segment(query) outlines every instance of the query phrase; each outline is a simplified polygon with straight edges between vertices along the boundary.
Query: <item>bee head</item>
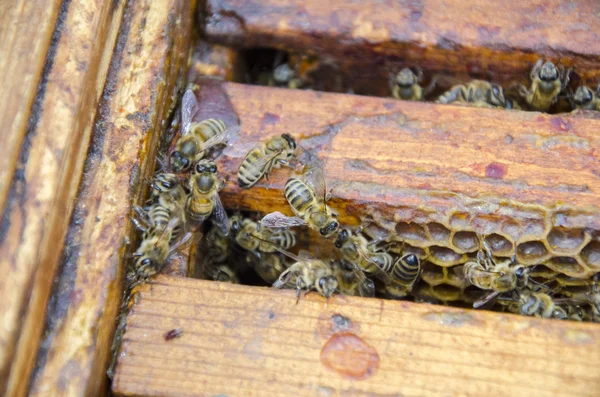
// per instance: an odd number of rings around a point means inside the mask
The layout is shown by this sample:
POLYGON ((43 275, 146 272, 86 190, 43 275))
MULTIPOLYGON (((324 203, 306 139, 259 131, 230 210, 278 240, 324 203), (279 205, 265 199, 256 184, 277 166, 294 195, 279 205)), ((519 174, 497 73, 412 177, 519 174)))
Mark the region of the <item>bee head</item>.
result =
POLYGON ((545 82, 551 82, 557 80, 559 77, 559 73, 558 69, 552 62, 548 61, 543 64, 543 65, 538 75, 541 80, 545 82))
POLYGON ((404 68, 399 72, 397 73, 396 78, 396 83, 399 87, 404 88, 409 88, 416 84, 416 77, 412 70, 408 68, 404 68))
POLYGON ((153 184, 153 189, 159 192, 168 192, 176 186, 177 182, 176 176, 172 174, 160 173, 155 178, 153 184))
POLYGON ((412 254, 406 254, 402 259, 402 261, 408 265, 409 267, 414 268, 420 267, 420 263, 419 259, 416 255, 412 254))
POLYGON ((150 257, 146 256, 142 256, 136 261, 137 274, 144 277, 149 277, 156 273, 157 267, 155 263, 150 257))
POLYGON ((208 173, 216 173, 217 171, 217 167, 215 163, 211 161, 207 160, 202 160, 197 163, 195 168, 195 172, 199 174, 208 173))
POLYGON ((496 84, 492 84, 489 101, 492 105, 497 106, 505 107, 505 103, 506 103, 502 88, 496 84))
POLYGON ((579 86, 576 90, 576 91, 573 97, 574 102, 578 105, 582 105, 587 103, 591 101, 593 99, 593 95, 591 90, 586 86, 579 86))
POLYGON ((342 229, 338 234, 334 243, 334 244, 338 249, 342 247, 344 243, 348 240, 349 234, 348 230, 346 229, 342 229))
POLYGON ((236 217, 231 219, 231 231, 235 234, 236 234, 240 231, 241 227, 240 220, 236 217))
POLYGON ((171 153, 170 160, 171 167, 175 172, 179 172, 186 171, 188 170, 191 164, 190 160, 184 156, 181 152, 177 151, 175 151, 171 153))
POLYGON ((285 140, 286 140, 291 149, 294 150, 296 149, 296 143, 292 136, 291 136, 288 134, 282 134, 281 137, 285 140))
POLYGON ((336 277, 332 275, 321 277, 318 281, 316 287, 317 291, 321 294, 327 298, 330 298, 338 287, 338 282, 336 277))

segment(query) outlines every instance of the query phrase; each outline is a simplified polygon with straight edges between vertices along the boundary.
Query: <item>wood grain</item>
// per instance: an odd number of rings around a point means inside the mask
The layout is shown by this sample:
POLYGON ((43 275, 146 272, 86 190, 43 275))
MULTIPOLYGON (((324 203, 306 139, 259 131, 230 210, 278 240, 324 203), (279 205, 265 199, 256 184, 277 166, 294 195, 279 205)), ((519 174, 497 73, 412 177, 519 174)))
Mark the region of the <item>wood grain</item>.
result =
POLYGON ((593 369, 600 364, 600 329, 599 325, 554 321, 415 303, 336 296, 328 301, 312 292, 296 304, 294 292, 161 276, 143 288, 131 310, 113 384, 113 392, 118 396, 369 396, 550 396, 593 396, 600 393, 600 382, 593 369), (372 373, 363 380, 351 379, 347 371, 361 367, 370 356, 361 355, 356 346, 348 345, 345 354, 329 356, 325 344, 338 338, 356 340, 356 336, 373 348, 378 358, 372 373), (183 330, 181 337, 166 341, 163 335, 175 327, 183 330))
POLYGON ((34 2, 23 0, 10 0, 3 2, 0 14, 0 81, 0 93, 4 100, 0 101, 0 140, 3 144, 3 150, 0 159, 0 209, 4 208, 6 198, 17 164, 19 153, 27 128, 35 95, 44 85, 39 86, 45 63, 47 68, 51 67, 55 45, 51 46, 51 40, 62 1, 57 0, 34 2), (46 56, 50 51, 49 64, 46 56))
MULTIPOLYGON (((61 252, 82 170, 93 125, 97 106, 103 87, 121 19, 124 1, 110 4, 100 1, 85 2, 73 1, 62 7, 53 45, 38 95, 30 126, 11 185, 1 227, 0 268, 4 276, 0 284, 3 298, 0 304, 0 315, 4 319, 1 330, 0 367, 0 387, 9 395, 22 395, 27 392, 28 382, 44 325, 44 316, 54 275, 61 252)), ((24 41, 14 44, 30 48, 24 41)), ((18 35, 27 35, 27 28, 18 35)))
POLYGON ((271 0, 258 2, 250 0, 208 0, 206 4, 205 31, 207 39, 214 42, 247 47, 272 47, 287 50, 297 50, 320 55, 324 60, 331 56, 346 84, 356 93, 370 95, 389 96, 388 74, 406 66, 423 68, 426 78, 442 75, 437 84, 444 87, 473 78, 481 78, 508 85, 528 78, 530 69, 539 57, 549 57, 568 66, 576 65, 578 74, 588 83, 596 86, 600 71, 598 67, 600 59, 600 15, 597 3, 588 1, 534 0, 518 2, 461 1, 453 0, 417 0, 393 2, 338 0, 326 2, 315 0, 271 0))
POLYGON ((135 249, 131 224, 128 219, 132 205, 140 202, 140 196, 147 187, 143 179, 153 173, 158 138, 165 128, 172 104, 183 82, 178 80, 185 76, 190 45, 191 20, 195 2, 183 0, 129 2, 125 12, 99 112, 81 186, 66 240, 66 245, 52 303, 49 307, 43 347, 38 356, 35 373, 32 379, 31 393, 35 395, 102 395, 107 385, 106 372, 122 287, 122 276, 125 264, 124 256, 135 249))

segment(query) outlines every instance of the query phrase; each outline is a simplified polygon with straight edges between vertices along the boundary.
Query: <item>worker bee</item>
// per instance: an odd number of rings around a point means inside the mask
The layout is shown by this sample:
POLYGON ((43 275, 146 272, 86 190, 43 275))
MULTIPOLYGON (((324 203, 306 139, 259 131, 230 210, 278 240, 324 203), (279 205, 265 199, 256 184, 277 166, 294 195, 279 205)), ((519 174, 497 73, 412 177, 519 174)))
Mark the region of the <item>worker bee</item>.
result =
POLYGON ((418 70, 416 74, 409 68, 404 68, 390 79, 390 86, 393 96, 397 99, 416 101, 423 101, 428 94, 429 96, 435 85, 435 81, 431 82, 428 87, 424 88, 419 84, 422 82, 422 71, 418 70))
POLYGON ((193 119, 198 110, 198 105, 196 97, 193 91, 189 89, 185 93, 182 100, 182 135, 176 143, 174 151, 170 154, 170 164, 173 171, 178 172, 187 171, 192 165, 205 157, 209 150, 219 145, 225 145, 234 141, 239 137, 239 126, 229 126, 228 128, 222 120, 212 119, 208 119, 198 122, 193 119))
POLYGON ((190 220, 199 225, 208 217, 213 214, 213 223, 217 225, 226 236, 229 232, 229 220, 219 197, 219 191, 223 188, 225 181, 218 178, 217 167, 213 161, 207 160, 200 160, 195 167, 194 172, 189 179, 189 184, 190 196, 188 197, 186 207, 188 216, 190 220))
POLYGON ((242 188, 249 188, 256 184, 264 175, 268 182, 268 176, 273 168, 279 168, 281 164, 285 163, 294 156, 294 152, 296 148, 296 143, 290 135, 286 134, 281 134, 283 135, 274 137, 250 150, 240 165, 238 172, 238 186, 242 188))
POLYGON ((594 274, 594 281, 588 292, 584 292, 568 293, 568 297, 555 300, 558 302, 565 302, 571 304, 589 304, 591 307, 591 314, 592 320, 596 322, 600 321, 600 273, 594 274))
POLYGON ((339 289, 342 294, 354 296, 371 297, 375 297, 375 286, 372 280, 366 277, 363 271, 356 265, 344 259, 341 260, 333 261, 332 260, 331 265, 339 285, 339 289))
POLYGON ((567 86, 569 81, 570 69, 565 72, 564 68, 560 64, 557 68, 552 62, 540 59, 534 66, 530 74, 531 81, 531 85, 529 89, 522 85, 519 86, 519 94, 532 109, 545 112, 549 110, 551 106, 555 104, 559 95, 567 86))
POLYGON ((268 214, 260 221, 262 225, 272 228, 284 228, 302 225, 307 225, 312 229, 318 231, 320 235, 327 238, 332 236, 339 230, 339 223, 330 208, 326 205, 327 197, 327 191, 324 172, 321 162, 313 155, 309 155, 308 169, 303 175, 303 179, 294 177, 290 178, 285 185, 284 194, 296 217, 288 217, 279 212, 275 212, 268 214))
POLYGON ((215 225, 211 225, 206 235, 205 255, 203 255, 203 259, 208 263, 215 264, 225 263, 228 259, 230 254, 230 239, 222 232, 221 228, 215 225))
POLYGON ((515 108, 514 102, 510 99, 505 97, 502 87, 483 80, 474 80, 466 84, 456 85, 439 97, 435 103, 447 104, 455 102, 459 102, 468 103, 475 107, 490 108, 502 108, 511 109, 515 108))
POLYGON ((251 251, 252 252, 247 252, 246 261, 255 272, 268 284, 273 284, 287 268, 284 260, 279 253, 270 253, 251 251))
POLYGON ((391 297, 397 299, 406 297, 412 290, 414 285, 418 279, 421 271, 421 263, 418 257, 413 254, 407 254, 396 260, 391 271, 391 281, 389 285, 385 286, 386 293, 391 297))
POLYGON ((567 312, 568 319, 572 321, 591 321, 592 317, 588 311, 584 310, 580 305, 570 304, 566 304, 567 312))
POLYGON ((307 291, 316 290, 318 293, 327 298, 331 297, 338 288, 338 281, 331 268, 328 264, 321 260, 310 257, 309 254, 301 251, 298 256, 281 249, 277 248, 278 251, 296 262, 285 270, 273 284, 273 288, 296 288, 297 302, 299 301, 301 291, 307 291))
POLYGON ((585 86, 579 86, 576 90, 572 98, 574 107, 578 109, 593 110, 600 110, 600 98, 598 97, 600 92, 600 85, 599 85, 596 92, 592 91, 589 87, 585 86))
POLYGON ((265 227, 254 221, 248 218, 243 218, 239 215, 234 215, 231 219, 231 230, 237 243, 243 248, 249 251, 258 251, 270 253, 275 252, 277 247, 287 250, 296 245, 296 234, 294 231, 283 229, 276 230, 265 227))
POLYGON ((171 241, 178 237, 180 232, 182 223, 180 218, 174 217, 169 209, 157 202, 152 205, 144 207, 135 206, 133 207, 134 215, 132 218, 134 225, 143 232, 145 237, 151 234, 156 234, 164 231, 173 220, 174 224, 170 233, 170 241, 171 241))
POLYGON ((534 291, 527 287, 514 292, 516 298, 516 305, 515 307, 521 315, 530 316, 534 316, 543 318, 566 319, 568 318, 567 311, 563 308, 556 304, 550 295, 546 293, 538 291, 534 291))

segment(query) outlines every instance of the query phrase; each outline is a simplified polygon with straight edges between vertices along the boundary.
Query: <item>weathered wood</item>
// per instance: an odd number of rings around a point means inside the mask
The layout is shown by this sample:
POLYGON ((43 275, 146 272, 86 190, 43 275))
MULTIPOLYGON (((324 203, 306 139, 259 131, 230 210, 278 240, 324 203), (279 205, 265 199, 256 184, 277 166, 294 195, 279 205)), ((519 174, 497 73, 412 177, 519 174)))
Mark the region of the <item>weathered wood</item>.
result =
MULTIPOLYGON (((61 2, 57 0, 52 0, 41 2, 33 2, 25 0, 11 0, 3 2, 0 17, 0 84, 0 97, 4 98, 0 103, 0 140, 3 144, 2 155, 0 159, 0 209, 4 208, 6 198, 18 161, 19 152, 25 135, 35 95, 39 89, 44 90, 44 84, 38 87, 46 61, 48 52, 54 51, 55 45, 51 48, 50 44, 61 2)), ((50 54, 48 67, 52 64, 53 54, 50 54)), ((60 32, 61 21, 58 25, 60 32)))
POLYGON ((143 179, 153 173, 158 138, 165 129, 171 106, 187 69, 192 15, 195 3, 187 0, 128 2, 101 103, 82 183, 75 207, 52 303, 49 307, 43 347, 38 356, 36 371, 32 379, 31 393, 35 395, 100 395, 106 391, 107 381, 106 372, 121 293, 125 252, 131 252, 134 248, 132 228, 128 218, 132 204, 139 203, 141 194, 147 187, 143 179))
POLYGON ((190 73, 192 77, 205 76, 209 76, 221 78, 227 81, 238 81, 242 78, 241 71, 241 66, 239 58, 239 51, 225 46, 210 44, 204 41, 201 41, 194 46, 194 51, 190 73))
POLYGON ((118 396, 242 396, 375 396, 477 396, 593 396, 600 393, 600 381, 593 370, 600 364, 600 327, 596 325, 547 320, 413 303, 337 296, 327 301, 314 293, 304 296, 297 305, 294 292, 159 276, 154 284, 143 287, 131 310, 113 384, 113 392, 118 396), (163 334, 176 327, 183 330, 181 337, 166 341, 163 334), (337 343, 346 347, 346 351, 337 351, 330 346, 337 343))
MULTIPOLYGON (((1 332, 0 363, 0 386, 7 395, 22 395, 26 393, 44 324, 44 316, 55 271, 62 249, 62 242, 66 233, 89 142, 99 98, 102 91, 121 19, 124 1, 111 4, 100 1, 73 1, 68 3, 61 10, 52 48, 49 55, 25 142, 21 149, 19 162, 11 184, 3 214, 0 268, 4 276, 0 282, 2 297, 0 304, 0 315, 4 320, 1 332)), ((30 47, 24 42, 20 42, 17 52, 30 47)), ((22 112, 17 118, 27 114, 26 108, 22 112)), ((27 35, 27 29, 16 34, 27 35)))
POLYGON ((422 68, 428 79, 440 74, 453 79, 438 78, 438 85, 446 87, 454 83, 472 78, 482 78, 506 85, 527 79, 531 68, 540 56, 549 57, 568 66, 576 65, 578 74, 588 83, 595 87, 600 73, 598 66, 600 59, 600 16, 596 3, 585 1, 566 2, 559 0, 541 1, 503 2, 442 0, 390 2, 340 0, 325 2, 317 0, 294 1, 290 0, 271 0, 258 2, 249 0, 207 0, 206 5, 205 31, 207 39, 214 42, 247 47, 270 47, 308 52, 321 55, 325 59, 332 56, 347 87, 351 87, 358 94, 389 96, 387 85, 389 73, 405 66, 422 68))

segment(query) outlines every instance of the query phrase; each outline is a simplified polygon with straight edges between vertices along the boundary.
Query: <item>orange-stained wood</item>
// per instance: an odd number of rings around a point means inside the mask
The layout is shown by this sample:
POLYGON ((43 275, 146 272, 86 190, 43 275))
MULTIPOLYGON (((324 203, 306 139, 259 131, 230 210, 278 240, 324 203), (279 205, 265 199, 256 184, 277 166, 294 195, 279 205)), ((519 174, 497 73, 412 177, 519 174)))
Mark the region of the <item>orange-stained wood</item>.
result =
MULTIPOLYGON (((74 0, 65 5, 61 10, 52 48, 47 59, 45 72, 30 125, 10 188, 1 224, 0 269, 3 275, 0 285, 2 296, 0 303, 0 315, 3 319, 0 335, 0 388, 8 395, 23 395, 27 393, 30 378, 44 326, 44 317, 53 280, 62 249, 62 242, 66 234, 87 151, 99 99, 102 93, 125 2, 80 1, 74 0)), ((24 47, 34 51, 27 42, 15 44, 24 47)), ((28 35, 28 27, 16 35, 28 35)), ((17 118, 27 114, 26 109, 22 109, 17 118)), ((17 130, 11 141, 18 142, 17 130)), ((24 21, 25 26, 36 21, 24 21)), ((12 20, 7 26, 17 23, 12 20)))
POLYGON ((304 296, 297 305, 294 292, 161 276, 141 289, 128 317, 126 331, 113 382, 113 392, 118 396, 322 396, 530 396, 597 396, 600 392, 600 380, 594 371, 600 363, 600 329, 599 325, 556 321, 406 302, 336 296, 328 301, 314 293, 304 296), (163 334, 174 329, 182 329, 182 334, 176 339, 166 340, 163 334))
POLYGON ((207 39, 215 42, 250 47, 273 47, 291 51, 302 51, 320 55, 325 59, 332 56, 345 85, 357 93, 384 96, 389 95, 387 84, 389 72, 396 72, 404 66, 422 68, 427 79, 438 77, 438 86, 446 87, 471 78, 483 78, 508 86, 517 80, 525 82, 533 65, 541 55, 568 66, 576 65, 576 71, 585 81, 595 87, 600 76, 600 16, 596 3, 588 1, 565 2, 560 0, 541 0, 514 2, 443 0, 421 0, 394 2, 338 0, 324 2, 319 0, 270 0, 257 2, 252 0, 207 0, 206 5, 205 31, 207 39))
POLYGON ((48 310, 45 334, 32 380, 31 391, 32 395, 102 395, 107 385, 106 373, 121 294, 125 252, 133 252, 132 228, 128 218, 132 205, 140 202, 141 192, 148 187, 143 180, 153 173, 158 138, 165 129, 173 101, 179 91, 180 76, 185 76, 190 45, 191 20, 196 2, 184 0, 129 2, 124 15, 99 112, 81 186, 74 209, 53 301, 48 310))
POLYGON ((2 156, 0 156, 0 209, 4 208, 6 198, 17 164, 20 148, 25 136, 30 116, 37 117, 36 113, 30 114, 36 93, 43 93, 45 86, 42 77, 44 66, 48 69, 53 65, 53 54, 57 45, 50 46, 53 33, 58 38, 62 25, 62 21, 55 25, 62 1, 54 0, 32 2, 27 0, 9 0, 3 2, 0 17, 0 85, 0 92, 3 99, 0 103, 0 142, 2 142, 2 156))

